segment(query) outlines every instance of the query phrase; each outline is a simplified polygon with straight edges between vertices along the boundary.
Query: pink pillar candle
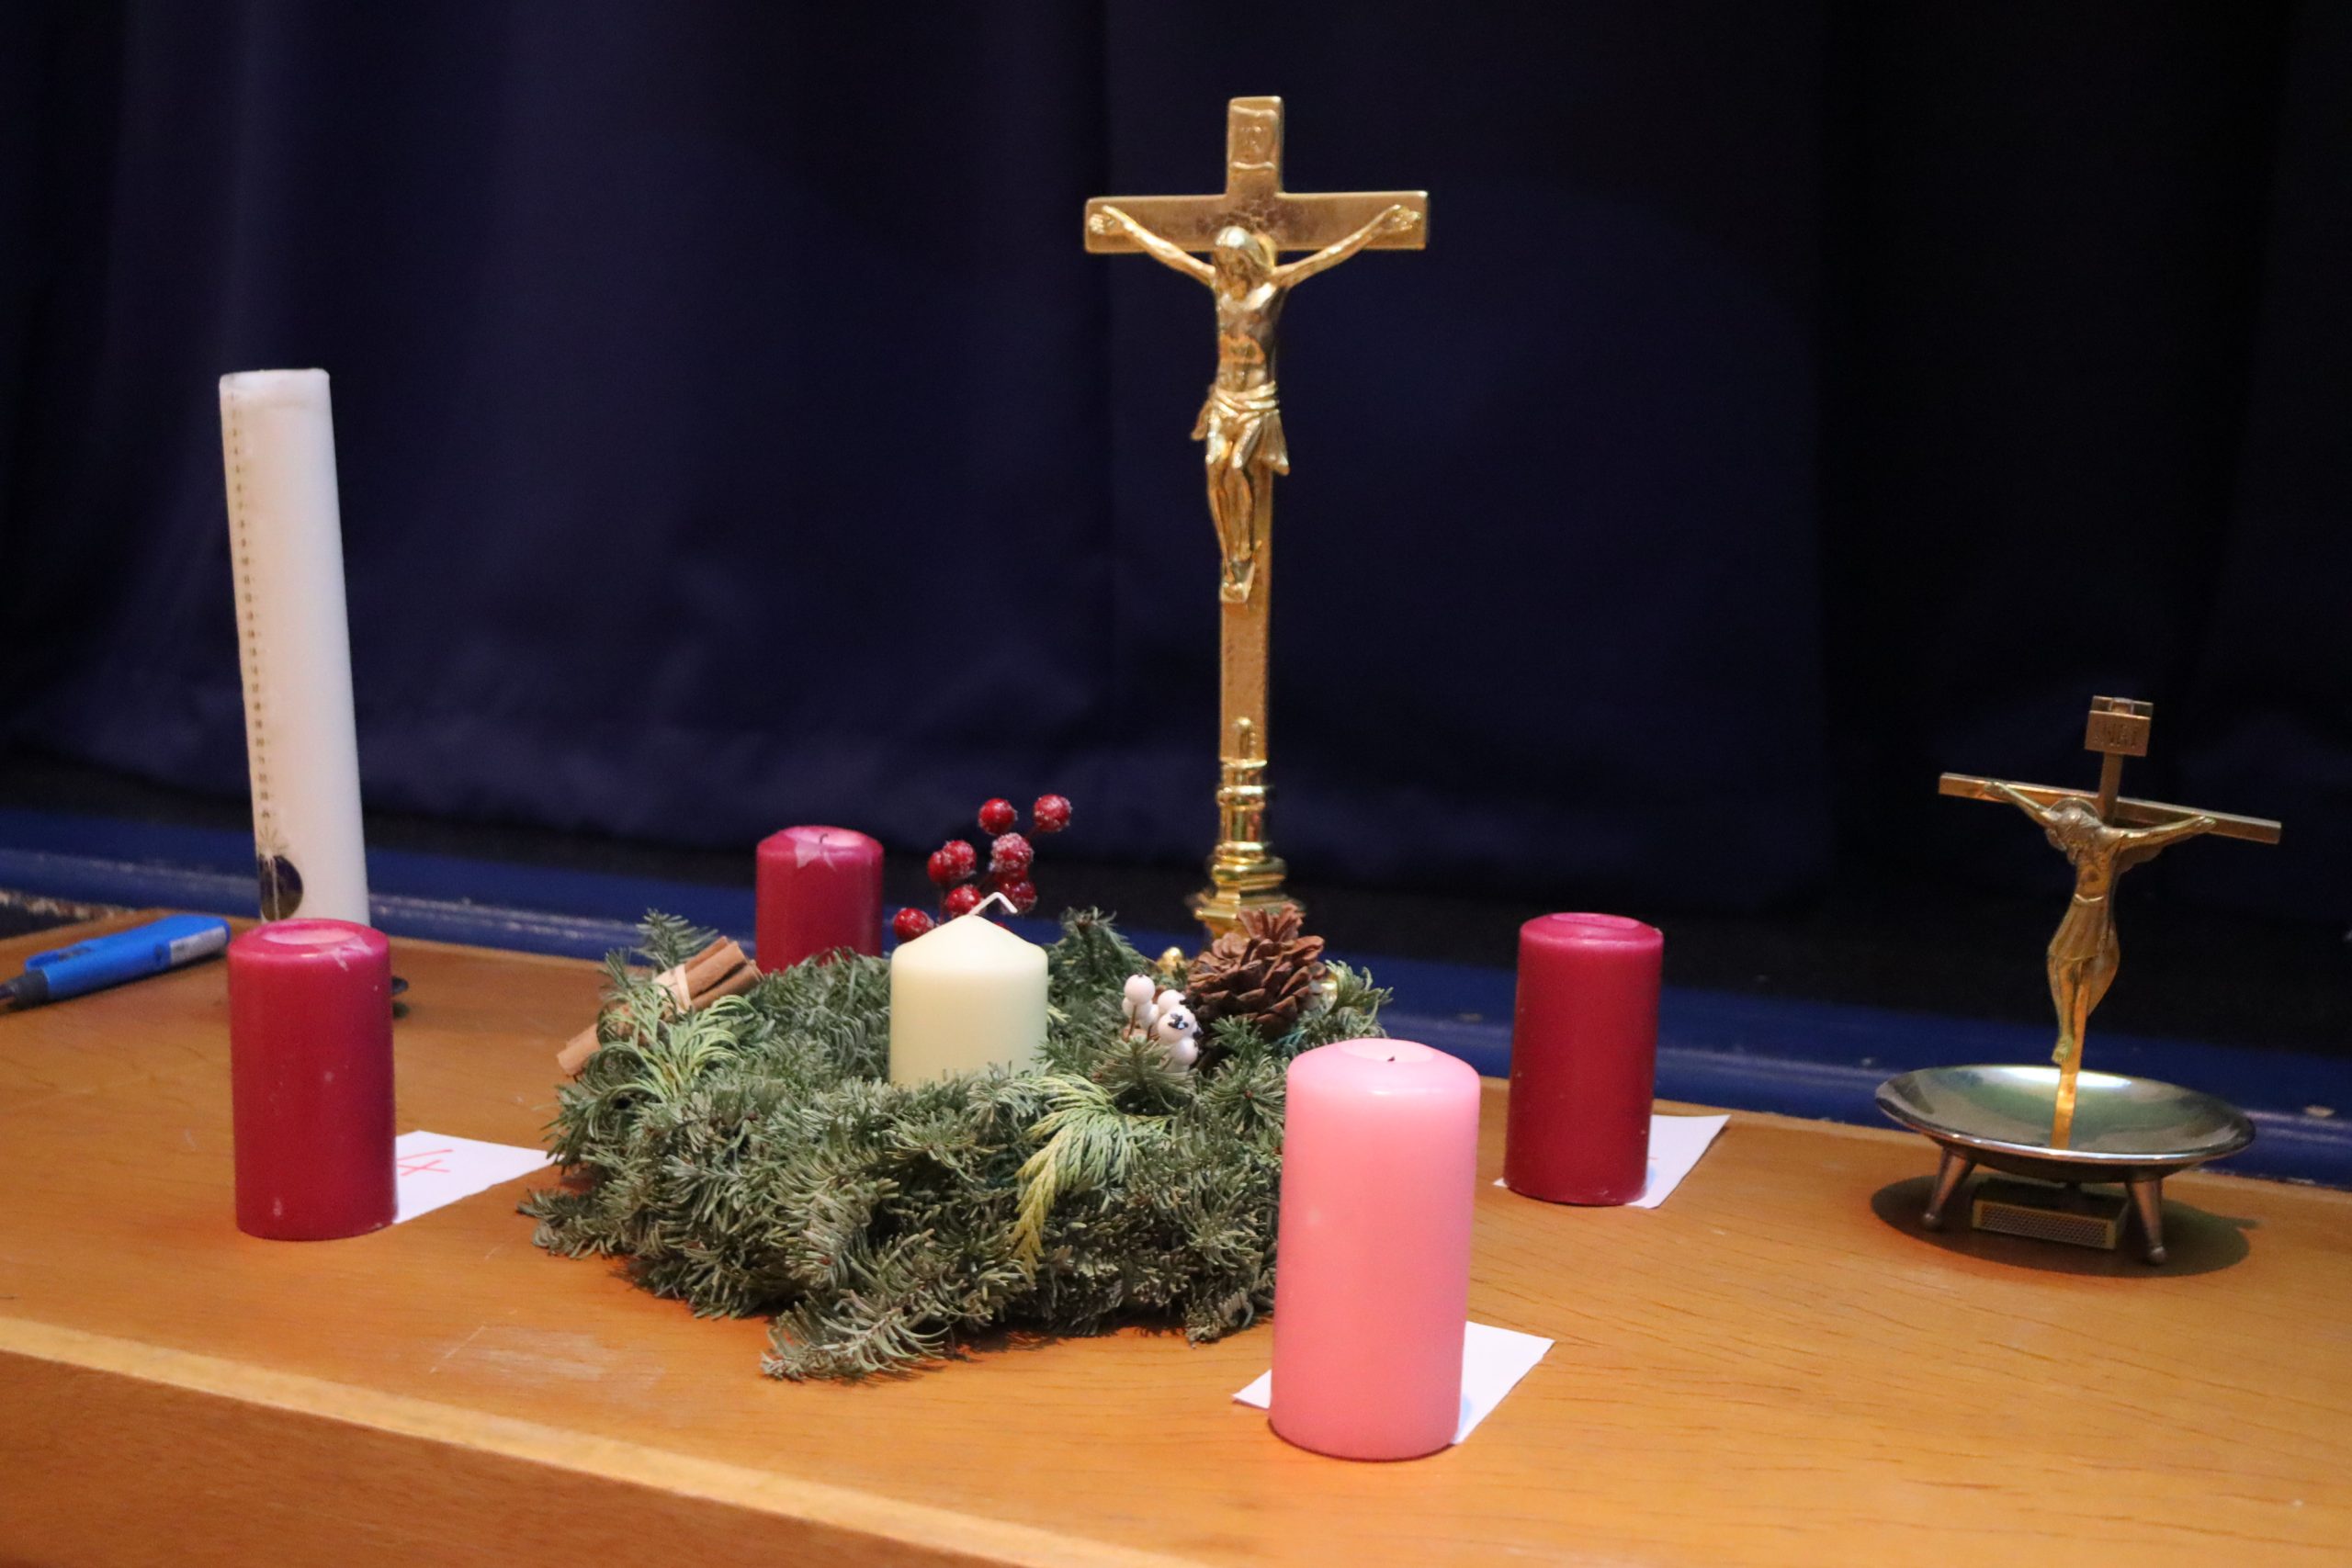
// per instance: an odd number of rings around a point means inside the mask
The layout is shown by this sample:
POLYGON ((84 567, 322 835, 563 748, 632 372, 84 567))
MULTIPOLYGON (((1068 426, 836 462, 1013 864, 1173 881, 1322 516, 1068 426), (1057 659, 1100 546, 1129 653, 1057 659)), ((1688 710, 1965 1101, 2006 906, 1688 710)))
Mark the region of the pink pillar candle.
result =
POLYGON ((1276 1434, 1306 1449, 1342 1458, 1393 1461, 1433 1452, 1451 1444, 1459 1421, 1480 1089, 1477 1076, 1465 1063, 1418 1043, 1373 1038, 1330 1044, 1297 1056, 1287 1072, 1270 1420, 1276 1434))
POLYGON ((354 1235, 383 1227, 396 1217, 390 944, 373 929, 333 919, 291 919, 254 927, 237 936, 227 948, 236 1212, 239 1229, 269 1239, 314 1240, 354 1235))
POLYGON ((757 849, 755 963, 762 971, 779 970, 839 948, 876 956, 881 952, 883 851, 879 842, 862 833, 836 827, 790 827, 762 840, 757 849))
POLYGON ((1538 917, 1521 929, 1511 1057, 1505 1182, 1517 1192, 1553 1201, 1596 1205, 1623 1204, 1639 1197, 1645 1188, 1664 936, 1657 929, 1632 919, 1602 914, 1564 913, 1538 917))

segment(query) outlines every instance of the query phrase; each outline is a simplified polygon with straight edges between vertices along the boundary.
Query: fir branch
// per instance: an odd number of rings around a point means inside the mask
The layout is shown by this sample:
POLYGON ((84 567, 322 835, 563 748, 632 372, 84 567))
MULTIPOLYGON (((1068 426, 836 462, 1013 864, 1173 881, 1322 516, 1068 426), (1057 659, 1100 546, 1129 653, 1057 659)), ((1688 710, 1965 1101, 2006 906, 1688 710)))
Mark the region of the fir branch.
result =
POLYGON ((1124 1176, 1137 1144, 1164 1126, 1164 1118, 1134 1116, 1122 1111, 1109 1089, 1089 1078, 1057 1077, 1044 1080, 1052 1109, 1030 1130, 1030 1137, 1045 1144, 1020 1167, 1020 1209, 1012 1235, 1014 1256, 1034 1265, 1043 1249, 1046 1228, 1056 1203, 1065 1196, 1109 1187, 1124 1176))
POLYGON ((1096 909, 1066 911, 1061 918, 1063 937, 1048 950, 1053 999, 1059 1005, 1069 996, 1107 991, 1115 994, 1130 976, 1149 971, 1150 964, 1116 930, 1110 917, 1096 909))
POLYGON ((1380 1037, 1385 1033, 1377 1021, 1380 1011, 1391 998, 1391 993, 1373 984, 1368 975, 1341 963, 1329 962, 1326 977, 1330 988, 1329 999, 1308 1010, 1293 1034, 1283 1043, 1287 1055, 1349 1039, 1380 1037))
POLYGON ((657 972, 683 964, 718 939, 718 933, 712 929, 696 926, 683 919, 659 911, 650 911, 639 925, 638 950, 657 972))

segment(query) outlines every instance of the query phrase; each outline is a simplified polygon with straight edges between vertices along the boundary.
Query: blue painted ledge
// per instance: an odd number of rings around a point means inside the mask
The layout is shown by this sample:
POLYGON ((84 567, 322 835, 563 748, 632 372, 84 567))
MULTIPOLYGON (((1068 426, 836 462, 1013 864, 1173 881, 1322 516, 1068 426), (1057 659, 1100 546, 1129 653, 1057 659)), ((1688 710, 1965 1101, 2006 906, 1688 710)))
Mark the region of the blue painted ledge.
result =
MULTIPOLYGON (((1666 1099, 1878 1125, 1871 1092, 1890 1074, 1920 1066, 2046 1059, 2048 1028, 1855 1006, 1671 988, 1662 999, 1657 1090, 1666 1099)), ((754 921, 751 890, 378 849, 368 855, 374 923, 390 934, 595 959, 631 943, 639 915, 655 908, 748 939, 754 921)), ((0 886, 62 899, 250 914, 255 906, 250 838, 243 832, 153 825, 53 813, 0 810, 0 886)), ((2100 1032, 2097 1043, 2099 1067, 2199 1087, 2245 1107, 2258 1126, 2257 1142, 2228 1163, 2233 1171, 2352 1187, 2352 1060, 2100 1032), (2343 1116, 2308 1114, 2311 1107, 2334 1108, 2343 1116)), ((1392 1032, 1445 1049, 1493 1077, 1508 1074, 1513 977, 1507 970, 1358 954, 1397 999, 1385 1016, 1392 1032)), ((1182 933, 1136 928, 1128 933, 1147 953, 1186 939, 1182 933)), ((1031 920, 1030 934, 1044 938, 1051 928, 1031 920)))

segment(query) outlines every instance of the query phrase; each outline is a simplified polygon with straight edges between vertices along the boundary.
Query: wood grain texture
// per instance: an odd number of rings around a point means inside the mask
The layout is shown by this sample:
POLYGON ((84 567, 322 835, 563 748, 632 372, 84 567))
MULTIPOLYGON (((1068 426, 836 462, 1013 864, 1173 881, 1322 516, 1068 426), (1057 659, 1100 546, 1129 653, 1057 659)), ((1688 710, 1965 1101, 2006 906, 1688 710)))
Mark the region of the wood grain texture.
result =
MULTIPOLYGON (((10 1178, 0 1213, 0 1561, 465 1562, 1487 1562, 1512 1557, 1589 1564, 2211 1563, 2352 1562, 2352 1198, 2209 1175, 2173 1183, 2169 1269, 2000 1237, 1926 1237, 1912 1224, 1932 1161, 1927 1145, 1896 1133, 1740 1115, 1681 1190, 1658 1211, 1555 1209, 1483 1184, 1500 1170, 1503 1086, 1488 1086, 1471 1307, 1477 1319, 1557 1337, 1558 1348, 1463 1448, 1406 1465, 1351 1465, 1293 1450, 1228 1396, 1267 1364, 1265 1331, 1197 1349, 1165 1333, 987 1348, 945 1371, 859 1387, 781 1385, 757 1374, 763 1324, 703 1321, 628 1288, 605 1266, 543 1256, 512 1205, 526 1180, 353 1241, 285 1245, 245 1238, 232 1225, 223 967, 215 964, 0 1021, 0 1152, 10 1178)), ((531 1144, 553 1108, 551 1053, 594 1006, 595 970, 575 962, 396 942, 413 1010, 396 1029, 402 1127, 531 1144)), ((0 974, 56 935, 0 944, 0 974)))

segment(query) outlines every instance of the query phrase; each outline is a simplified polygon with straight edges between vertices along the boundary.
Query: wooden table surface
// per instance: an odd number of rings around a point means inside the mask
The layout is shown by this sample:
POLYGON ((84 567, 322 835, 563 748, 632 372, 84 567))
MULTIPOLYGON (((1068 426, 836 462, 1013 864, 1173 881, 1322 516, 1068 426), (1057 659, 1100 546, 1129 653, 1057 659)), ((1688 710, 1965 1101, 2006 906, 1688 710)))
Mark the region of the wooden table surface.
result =
MULTIPOLYGON (((1928 1237, 1914 1224, 1932 1151, 1897 1133, 1743 1115, 1659 1211, 1552 1208, 1498 1190, 1504 1087, 1488 1085, 1471 1302, 1476 1319, 1556 1337, 1558 1346, 1464 1445, 1422 1461, 1354 1465, 1292 1450, 1229 1395, 1268 1364, 1263 1328, 1201 1349, 1161 1333, 992 1348, 933 1373, 863 1386, 794 1386, 758 1374, 763 1323, 702 1320, 627 1287, 605 1264, 546 1257, 514 1208, 522 1181, 357 1240, 263 1243, 233 1229, 223 967, 215 964, 0 1021, 0 1561, 44 1562, 632 1563, 640 1562, 1491 1562, 1510 1558, 1589 1564, 2313 1563, 2352 1562, 2352 1197, 2211 1175, 2176 1179, 2168 1197, 2171 1267, 1995 1237, 1928 1237)), ((401 1127, 530 1145, 551 1112, 552 1051, 590 1015, 596 974, 582 963, 396 942, 413 1010, 397 1029, 401 1127)), ((55 935, 0 944, 0 975, 55 935)))

